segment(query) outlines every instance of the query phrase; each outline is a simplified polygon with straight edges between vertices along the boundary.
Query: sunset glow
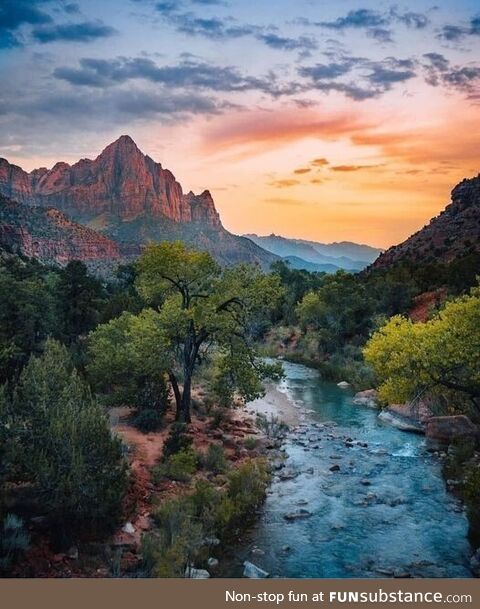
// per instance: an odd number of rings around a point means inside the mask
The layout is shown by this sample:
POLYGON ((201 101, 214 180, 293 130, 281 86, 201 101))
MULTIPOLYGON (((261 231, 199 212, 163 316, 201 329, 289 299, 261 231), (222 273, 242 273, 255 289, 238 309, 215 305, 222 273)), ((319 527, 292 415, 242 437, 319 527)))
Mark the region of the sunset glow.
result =
POLYGON ((185 190, 211 190, 225 227, 235 233, 273 233, 322 241, 350 240, 385 247, 403 240, 447 205, 450 191, 459 180, 479 173, 480 65, 480 22, 473 1, 443 2, 436 8, 423 1, 396 6, 368 1, 361 6, 353 2, 278 2, 273 12, 269 2, 241 3, 216 0, 185 0, 181 2, 154 2, 139 0, 71 3, 45 0, 34 4, 37 15, 0 28, 2 88, 0 96, 0 155, 26 169, 95 157, 109 143, 125 132, 132 136, 141 150, 173 171, 185 190))

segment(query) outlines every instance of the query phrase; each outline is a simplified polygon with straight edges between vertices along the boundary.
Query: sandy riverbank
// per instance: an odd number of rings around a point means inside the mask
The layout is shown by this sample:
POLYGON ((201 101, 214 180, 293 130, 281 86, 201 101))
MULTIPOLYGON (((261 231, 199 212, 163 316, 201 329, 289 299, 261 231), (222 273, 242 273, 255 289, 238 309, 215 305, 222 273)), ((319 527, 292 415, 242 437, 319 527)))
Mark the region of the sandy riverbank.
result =
POLYGON ((281 391, 273 384, 269 384, 265 386, 266 392, 265 396, 257 399, 247 404, 247 410, 256 414, 260 414, 264 415, 268 418, 277 417, 283 422, 290 426, 297 426, 304 418, 304 409, 298 406, 290 399, 288 395, 281 391))

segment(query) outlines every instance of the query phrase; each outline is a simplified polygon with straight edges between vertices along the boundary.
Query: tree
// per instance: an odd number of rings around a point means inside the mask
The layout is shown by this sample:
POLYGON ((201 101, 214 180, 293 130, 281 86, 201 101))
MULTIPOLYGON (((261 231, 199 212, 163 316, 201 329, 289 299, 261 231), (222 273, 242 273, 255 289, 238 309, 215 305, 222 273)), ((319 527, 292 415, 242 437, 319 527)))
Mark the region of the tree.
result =
POLYGON ((161 416, 168 406, 168 391, 165 380, 166 372, 168 366, 166 337, 159 322, 159 314, 151 309, 146 309, 137 315, 126 312, 105 324, 101 324, 89 335, 88 346, 88 359, 87 370, 96 388, 104 392, 108 397, 108 403, 112 405, 130 404, 135 406, 140 410, 154 410, 161 416))
POLYGON ((310 327, 318 332, 321 346, 328 353, 332 353, 349 341, 361 341, 367 335, 370 328, 373 309, 373 304, 364 286, 353 274, 341 270, 336 273, 325 277, 322 286, 314 292, 307 293, 297 307, 297 313, 300 323, 305 327, 310 327))
POLYGON ((364 350, 365 359, 373 368, 381 381, 380 394, 386 401, 393 402, 412 400, 431 395, 442 395, 457 404, 468 401, 479 416, 480 409, 480 288, 474 288, 469 295, 452 300, 430 320, 424 323, 415 323, 401 316, 394 316, 377 332, 371 338, 364 350))
POLYGON ((120 515, 122 498, 126 488, 126 468, 120 440, 111 433, 106 418, 73 367, 65 347, 50 338, 41 357, 32 357, 22 373, 14 393, 12 407, 13 419, 11 432, 17 445, 15 454, 23 479, 33 484, 40 504, 50 515, 57 541, 65 543, 83 527, 96 531, 110 530, 120 515))
POLYGON ((66 342, 72 344, 78 337, 87 333, 95 326, 98 321, 100 307, 103 295, 103 289, 101 283, 95 278, 89 275, 86 266, 80 261, 75 260, 69 262, 61 273, 57 288, 57 294, 59 302, 61 325, 61 331, 66 342))
POLYGON ((40 353, 47 335, 54 330, 54 321, 52 313, 54 306, 54 301, 47 281, 48 277, 44 269, 40 269, 35 265, 27 263, 23 265, 18 260, 15 264, 1 265, 0 272, 0 383, 15 379, 32 354, 40 353))
POLYGON ((259 361, 252 343, 252 331, 258 319, 274 306, 281 294, 281 287, 277 276, 263 274, 257 267, 245 266, 221 269, 209 254, 189 249, 181 242, 148 246, 138 261, 137 287, 142 297, 155 308, 144 313, 158 330, 158 341, 139 340, 136 345, 142 345, 151 356, 155 356, 155 347, 164 354, 158 356, 163 363, 166 355, 168 377, 174 394, 177 410, 177 421, 190 422, 191 389, 194 372, 199 363, 214 349, 222 364, 222 371, 230 370, 232 383, 242 392, 242 379, 248 376, 245 371, 262 378, 279 375, 279 367, 259 361), (228 365, 229 361, 235 364, 235 371, 228 365))

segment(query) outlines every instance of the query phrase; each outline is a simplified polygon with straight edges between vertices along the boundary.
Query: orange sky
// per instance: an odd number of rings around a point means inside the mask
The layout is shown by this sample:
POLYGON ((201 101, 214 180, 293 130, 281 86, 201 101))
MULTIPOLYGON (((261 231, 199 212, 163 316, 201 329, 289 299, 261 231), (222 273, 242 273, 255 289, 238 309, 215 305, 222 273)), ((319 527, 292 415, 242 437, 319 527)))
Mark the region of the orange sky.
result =
POLYGON ((0 155, 28 170, 62 160, 72 163, 83 157, 93 158, 123 133, 131 135, 141 150, 172 171, 186 192, 210 189, 225 227, 235 233, 278 234, 321 241, 350 240, 385 247, 402 241, 445 207, 455 183, 480 171, 480 31, 477 0, 447 0, 434 7, 428 0, 405 0, 404 6, 367 0, 360 7, 355 1, 323 2, 278 0, 276 12, 268 2, 234 3, 221 0, 184 0, 177 2, 79 1, 72 13, 66 4, 63 14, 54 0, 44 0, 29 11, 17 6, 4 27, 4 45, 0 67, 3 86, 0 95, 0 155))

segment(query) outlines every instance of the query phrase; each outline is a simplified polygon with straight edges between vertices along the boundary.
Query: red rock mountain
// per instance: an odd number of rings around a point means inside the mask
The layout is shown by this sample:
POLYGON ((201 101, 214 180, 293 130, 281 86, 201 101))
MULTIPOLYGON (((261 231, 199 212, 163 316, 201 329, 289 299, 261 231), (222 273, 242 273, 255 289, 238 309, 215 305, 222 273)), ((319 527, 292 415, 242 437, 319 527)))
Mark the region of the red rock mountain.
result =
POLYGON ((197 248, 209 251, 220 262, 226 264, 241 262, 257 263, 266 268, 277 258, 248 239, 231 234, 223 228, 211 194, 208 190, 196 196, 192 191, 186 195, 172 173, 141 152, 129 136, 124 135, 104 149, 95 160, 83 159, 72 165, 62 162, 56 163, 52 169, 40 168, 29 173, 4 159, 0 159, 0 193, 27 206, 54 207, 75 221, 85 224, 122 244, 122 251, 136 251, 141 244, 176 239, 182 240, 197 248))
POLYGON ((403 262, 439 262, 448 263, 464 255, 480 253, 480 173, 477 177, 470 179, 465 179, 452 190, 451 197, 451 203, 436 217, 427 225, 400 244, 392 247, 379 256, 369 269, 378 269, 388 267, 403 262))
POLYGON ((95 160, 83 159, 71 166, 63 162, 56 163, 52 169, 41 168, 28 173, 4 159, 0 159, 0 193, 22 203, 55 207, 73 217, 86 220, 105 214, 125 220, 131 220, 143 215, 161 216, 177 222, 201 222, 217 228, 221 223, 212 198, 208 190, 197 196, 190 192, 186 196, 172 173, 141 152, 129 136, 124 135, 104 149, 95 160))
POLYGON ((98 270, 104 270, 113 266, 139 252, 122 252, 118 243, 100 234, 95 231, 72 221, 61 212, 54 208, 30 207, 20 204, 0 195, 0 246, 4 250, 39 260, 46 263, 56 263, 62 265, 73 259, 80 259, 90 266, 98 270))

